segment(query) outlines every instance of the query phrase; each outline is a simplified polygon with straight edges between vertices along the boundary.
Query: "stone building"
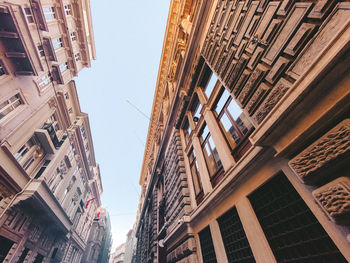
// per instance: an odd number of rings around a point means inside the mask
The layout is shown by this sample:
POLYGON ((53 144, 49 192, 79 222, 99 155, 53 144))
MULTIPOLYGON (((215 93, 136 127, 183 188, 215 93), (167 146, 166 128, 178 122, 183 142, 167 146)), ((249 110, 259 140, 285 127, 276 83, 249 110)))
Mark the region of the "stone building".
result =
POLYGON ((132 229, 131 228, 127 234, 127 239, 125 245, 125 250, 124 263, 135 263, 136 261, 136 250, 137 240, 135 235, 136 229, 136 223, 135 223, 132 229))
POLYGON ((115 249, 115 250, 111 255, 109 259, 109 263, 124 263, 125 251, 125 243, 123 243, 115 249))
POLYGON ((110 229, 111 231, 110 219, 108 213, 106 209, 100 208, 98 213, 99 213, 98 217, 94 218, 94 220, 92 224, 87 242, 86 248, 81 262, 84 263, 94 263, 92 262, 101 263, 108 262, 111 244, 112 239, 111 238, 111 234, 110 229))
POLYGON ((348 167, 350 152, 350 1, 302 1, 172 0, 167 23, 140 179, 142 190, 137 219, 137 262, 346 262, 350 261, 350 175, 348 167))
POLYGON ((75 83, 72 79, 82 68, 90 66, 91 60, 95 58, 95 51, 89 0, 70 1, 66 0, 34 0, 4 1, 0 0, 0 187, 0 262, 80 262, 86 246, 91 226, 96 215, 97 208, 101 206, 100 196, 102 192, 102 187, 99 167, 96 162, 88 115, 81 111, 75 83), (87 201, 93 199, 87 207, 87 201))

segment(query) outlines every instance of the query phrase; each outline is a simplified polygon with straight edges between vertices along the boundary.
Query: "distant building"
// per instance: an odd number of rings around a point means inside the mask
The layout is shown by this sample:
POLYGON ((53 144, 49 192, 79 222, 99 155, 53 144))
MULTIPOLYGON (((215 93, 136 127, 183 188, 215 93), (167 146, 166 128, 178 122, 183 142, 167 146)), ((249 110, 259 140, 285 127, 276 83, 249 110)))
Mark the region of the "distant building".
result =
POLYGON ((125 251, 125 243, 123 243, 115 249, 115 250, 111 255, 109 259, 109 263, 124 263, 125 251))
POLYGON ((137 263, 184 262, 222 263, 233 262, 350 262, 350 191, 350 174, 349 170, 350 140, 350 3, 346 1, 297 1, 171 0, 140 178, 142 189, 137 217, 137 263))
POLYGON ((137 240, 135 235, 136 231, 136 224, 134 224, 133 228, 129 230, 129 231, 127 234, 127 239, 125 245, 125 252, 124 263, 135 263, 136 261, 136 250, 137 240))
POLYGON ((91 60, 95 58, 95 51, 89 0, 73 1, 34 0, 28 1, 0 1, 0 190, 0 262, 57 262, 76 263, 80 262, 87 245, 90 230, 97 208, 101 206, 100 196, 102 192, 102 187, 99 167, 96 162, 88 115, 81 111, 77 91, 73 79, 82 68, 90 66, 91 60))
POLYGON ((104 230, 104 234, 102 238, 100 253, 99 254, 97 263, 107 263, 109 259, 112 242, 111 225, 110 217, 108 212, 107 211, 104 217, 104 223, 105 225, 104 230))
POLYGON ((99 263, 108 262, 109 255, 111 243, 111 234, 110 229, 111 231, 110 221, 108 213, 105 209, 98 209, 98 217, 95 218, 90 229, 89 237, 87 243, 81 263, 90 263, 95 262, 99 263))

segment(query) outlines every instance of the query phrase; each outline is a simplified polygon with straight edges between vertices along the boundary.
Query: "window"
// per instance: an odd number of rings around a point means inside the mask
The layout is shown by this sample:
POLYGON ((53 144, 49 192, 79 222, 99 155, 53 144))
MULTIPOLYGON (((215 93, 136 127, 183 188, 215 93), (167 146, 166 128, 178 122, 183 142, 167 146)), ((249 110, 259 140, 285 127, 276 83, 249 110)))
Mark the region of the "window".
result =
POLYGON ((184 135, 186 144, 190 143, 189 142, 189 138, 191 133, 191 130, 188 119, 186 117, 186 120, 183 127, 184 135))
POLYGON ((43 46, 42 45, 38 45, 37 48, 38 52, 40 56, 40 57, 44 57, 45 56, 45 52, 43 46))
POLYGON ((248 197, 263 231, 274 255, 277 262, 347 262, 327 233, 284 174, 280 173, 251 193, 248 197))
POLYGON ((68 5, 64 5, 64 9, 66 16, 71 15, 72 15, 72 11, 71 6, 69 3, 68 5))
POLYGON ((27 22, 30 24, 35 22, 33 16, 33 15, 30 8, 29 7, 25 7, 24 9, 23 7, 23 10, 25 14, 27 22))
POLYGON ((43 11, 45 18, 47 21, 52 20, 56 18, 55 12, 55 8, 53 7, 43 7, 43 11))
POLYGON ((198 122, 198 119, 199 121, 201 115, 200 114, 202 107, 202 106, 199 100, 197 94, 196 96, 195 94, 194 99, 192 103, 191 110, 190 108, 193 118, 194 122, 198 122))
POLYGON ((59 66, 61 73, 65 72, 68 68, 68 62, 66 62, 64 63, 59 66))
POLYGON ((69 108, 68 111, 69 114, 72 114, 73 113, 73 109, 71 108, 69 108))
POLYGON ((0 105, 0 120, 13 111, 18 107, 23 104, 23 102, 19 94, 17 94, 2 102, 0 105))
POLYGON ((72 42, 77 40, 77 37, 76 32, 72 32, 71 34, 70 32, 70 38, 72 42))
POLYGON ((85 132, 84 127, 80 126, 81 136, 82 134, 83 139, 87 138, 86 137, 86 136, 85 132))
POLYGON ((218 154, 217 150, 213 141, 209 130, 206 124, 204 124, 200 133, 200 140, 202 148, 203 154, 204 155, 211 180, 214 185, 217 184, 212 180, 216 180, 219 175, 219 171, 222 169, 222 164, 218 154))
POLYGON ((44 155, 44 153, 36 139, 35 136, 32 136, 17 152, 13 154, 14 158, 20 163, 25 170, 26 170, 32 165, 35 160, 37 157, 39 162, 40 158, 44 155))
POLYGON ((209 226, 208 226, 198 233, 200 241, 200 245, 202 254, 203 263, 215 263, 217 262, 216 257, 216 255, 210 230, 209 226))
POLYGON ((80 53, 76 53, 75 55, 74 53, 74 57, 75 61, 79 61, 80 59, 80 53))
POLYGON ((216 73, 212 73, 210 79, 205 88, 204 91, 208 99, 209 99, 212 92, 216 84, 218 79, 217 78, 215 74, 216 73))
POLYGON ((203 190, 201 181, 198 169, 198 165, 194 151, 194 149, 192 149, 189 154, 188 157, 190 165, 191 174, 192 174, 193 185, 196 197, 197 204, 198 202, 199 204, 202 200, 203 196, 203 190))
POLYGON ((3 64, 1 60, 0 61, 0 76, 7 74, 7 73, 3 64))
POLYGON ((54 49, 56 50, 62 47, 63 47, 63 45, 62 38, 56 38, 58 39, 53 39, 52 42, 54 49))
MULTIPOLYGON (((242 145, 244 141, 246 143, 242 146, 246 146, 247 150, 250 146, 249 140, 245 140, 248 135, 249 131, 251 131, 253 127, 245 115, 224 87, 222 87, 221 94, 215 107, 216 115, 217 113, 217 119, 223 130, 227 138, 232 150, 238 145, 242 145)), ((245 151, 237 155, 235 159, 239 159, 245 151)))
POLYGON ((69 95, 67 91, 64 95, 66 100, 70 99, 69 98, 69 95))
POLYGON ((47 74, 41 77, 38 81, 38 85, 40 89, 42 89, 46 86, 53 81, 53 78, 52 78, 50 73, 47 74))

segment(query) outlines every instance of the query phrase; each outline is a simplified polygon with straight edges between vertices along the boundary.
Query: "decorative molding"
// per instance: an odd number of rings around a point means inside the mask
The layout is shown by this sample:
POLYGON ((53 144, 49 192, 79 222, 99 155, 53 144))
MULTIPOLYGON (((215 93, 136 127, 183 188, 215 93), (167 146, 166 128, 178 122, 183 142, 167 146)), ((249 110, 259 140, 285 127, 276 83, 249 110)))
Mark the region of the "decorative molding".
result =
POLYGON ((262 121, 275 106, 285 94, 289 89, 291 85, 289 82, 284 79, 281 79, 272 89, 270 93, 260 106, 257 111, 253 117, 253 118, 259 125, 262 121))
POLYGON ((323 210, 330 219, 335 222, 339 224, 350 225, 350 177, 341 177, 313 191, 313 195, 318 204, 323 210))
POLYGON ((307 148, 295 157, 289 162, 289 165, 302 181, 308 184, 316 184, 330 174, 330 169, 335 168, 339 171, 346 163, 350 161, 350 119, 345 119, 307 148))

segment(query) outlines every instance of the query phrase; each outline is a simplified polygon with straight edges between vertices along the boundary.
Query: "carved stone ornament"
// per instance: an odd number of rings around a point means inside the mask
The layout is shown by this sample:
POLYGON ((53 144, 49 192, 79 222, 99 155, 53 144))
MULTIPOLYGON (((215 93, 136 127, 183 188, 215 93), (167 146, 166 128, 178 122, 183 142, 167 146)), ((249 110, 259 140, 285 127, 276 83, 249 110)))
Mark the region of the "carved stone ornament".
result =
POLYGON ((255 121, 256 121, 259 125, 262 121, 275 106, 285 94, 288 90, 290 86, 289 82, 283 79, 280 79, 280 80, 275 86, 267 97, 260 106, 257 111, 253 117, 255 121))
POLYGON ((346 165, 350 158, 350 119, 345 119, 298 155, 289 162, 289 165, 303 182, 310 184, 316 184, 328 175, 330 174, 334 174, 334 169, 341 172, 341 170, 347 170, 346 165))
POLYGON ((313 192, 313 195, 316 200, 318 204, 324 211, 331 220, 339 224, 350 225, 350 177, 341 177, 319 188, 313 192))

